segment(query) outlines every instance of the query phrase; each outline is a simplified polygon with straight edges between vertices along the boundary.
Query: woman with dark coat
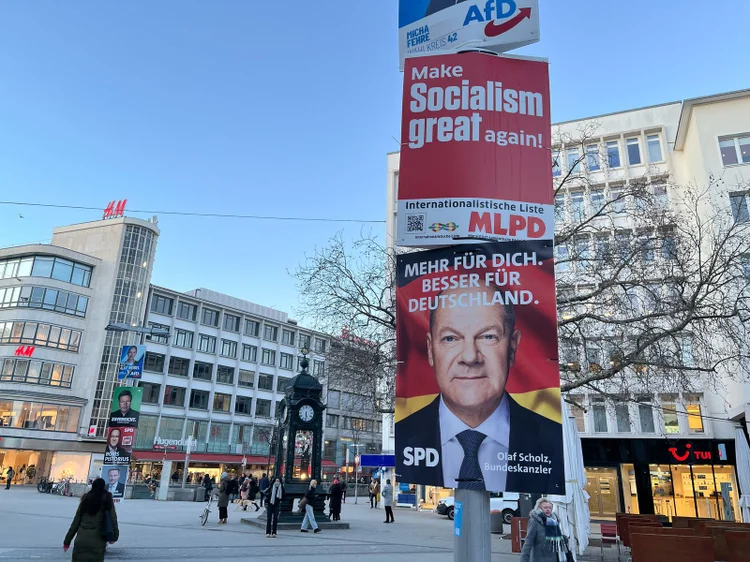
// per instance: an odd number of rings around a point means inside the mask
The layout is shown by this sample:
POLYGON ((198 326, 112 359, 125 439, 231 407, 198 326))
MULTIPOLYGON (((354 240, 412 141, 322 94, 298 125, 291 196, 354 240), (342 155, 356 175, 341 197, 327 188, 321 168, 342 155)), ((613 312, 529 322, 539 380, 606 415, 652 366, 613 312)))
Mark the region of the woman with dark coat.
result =
POLYGON ((98 478, 93 481, 91 490, 82 496, 73 521, 64 540, 63 547, 66 552, 75 536, 75 541, 72 556, 73 562, 103 562, 105 554, 107 541, 102 535, 102 531, 105 521, 105 514, 109 513, 112 522, 113 540, 109 542, 112 544, 119 539, 119 529, 112 494, 106 490, 106 483, 104 479, 98 478))
POLYGON ((276 477, 270 485, 263 491, 267 514, 266 538, 277 538, 277 526, 281 503, 284 495, 284 489, 280 478, 276 477))
POLYGON ((218 501, 217 505, 219 509, 219 524, 226 524, 228 516, 227 511, 229 501, 230 481, 226 472, 223 471, 219 487, 218 501))
POLYGON ((334 478, 333 483, 329 490, 330 497, 329 504, 329 508, 332 521, 339 521, 341 509, 343 490, 339 481, 338 478, 334 478))
POLYGON ((558 520, 552 512, 553 504, 549 499, 542 497, 536 503, 535 509, 530 512, 527 534, 522 551, 520 562, 557 562, 565 559, 565 552, 566 548, 558 520))

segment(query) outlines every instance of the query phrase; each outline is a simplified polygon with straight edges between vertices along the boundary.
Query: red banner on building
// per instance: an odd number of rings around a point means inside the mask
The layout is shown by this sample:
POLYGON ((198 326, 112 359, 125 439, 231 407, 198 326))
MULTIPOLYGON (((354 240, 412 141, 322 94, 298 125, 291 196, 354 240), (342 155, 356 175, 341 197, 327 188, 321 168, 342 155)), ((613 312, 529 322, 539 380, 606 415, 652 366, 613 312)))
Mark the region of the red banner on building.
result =
POLYGON ((404 80, 401 156, 398 189, 398 245, 420 247, 486 240, 552 239, 554 230, 551 153, 551 131, 548 66, 545 61, 496 56, 480 53, 464 53, 407 59, 404 80))

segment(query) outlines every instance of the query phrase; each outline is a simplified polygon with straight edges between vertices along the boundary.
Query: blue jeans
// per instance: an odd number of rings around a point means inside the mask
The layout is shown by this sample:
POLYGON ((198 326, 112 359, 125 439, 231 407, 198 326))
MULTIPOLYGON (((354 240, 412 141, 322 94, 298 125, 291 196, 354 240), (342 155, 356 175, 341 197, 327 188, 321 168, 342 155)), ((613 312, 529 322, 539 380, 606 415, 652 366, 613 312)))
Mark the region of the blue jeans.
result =
POLYGON ((305 530, 309 526, 314 530, 318 528, 317 522, 316 521, 314 515, 313 507, 308 504, 305 507, 305 515, 302 524, 301 529, 305 530))

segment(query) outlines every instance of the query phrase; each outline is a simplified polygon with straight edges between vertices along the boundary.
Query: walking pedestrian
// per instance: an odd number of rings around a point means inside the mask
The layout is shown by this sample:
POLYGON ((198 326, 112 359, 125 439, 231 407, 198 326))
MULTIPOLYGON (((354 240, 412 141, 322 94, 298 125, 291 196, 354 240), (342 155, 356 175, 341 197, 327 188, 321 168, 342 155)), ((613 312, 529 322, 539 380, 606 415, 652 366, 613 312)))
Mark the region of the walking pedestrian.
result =
POLYGON ((255 512, 259 511, 260 508, 256 500, 259 490, 258 480, 251 475, 250 480, 249 497, 252 504, 255 508, 255 512))
POLYGON ((15 473, 12 466, 7 470, 6 475, 6 485, 5 489, 7 490, 11 488, 11 483, 15 475, 15 473))
POLYGON ((263 493, 265 497, 265 501, 267 513, 266 538, 277 538, 277 529, 278 519, 281 503, 284 493, 283 485, 280 478, 276 477, 273 482, 273 484, 268 486, 263 493))
POLYGON ((332 522, 333 521, 340 521, 340 515, 343 491, 339 478, 334 478, 333 483, 329 490, 330 497, 329 504, 329 509, 332 522))
POLYGON ((320 532, 320 530, 314 516, 314 506, 316 495, 317 481, 313 479, 310 484, 309 488, 307 490, 303 499, 305 503, 304 507, 305 511, 305 515, 301 527, 301 532, 306 533, 308 532, 307 526, 311 526, 315 534, 320 532))
MULTIPOLYGON (((374 505, 375 510, 378 508, 378 504, 380 500, 380 481, 374 478, 371 484, 373 493, 374 505)), ((372 500, 371 503, 372 505, 372 500)))
POLYGON ((219 524, 227 524, 227 510, 229 503, 229 491, 230 481, 226 472, 223 472, 220 480, 218 501, 217 505, 219 509, 219 524))
POLYGON ((73 521, 64 539, 63 548, 66 552, 75 536, 75 541, 72 556, 73 562, 103 562, 107 543, 113 544, 119 537, 119 529, 112 494, 106 490, 106 483, 104 479, 98 478, 93 481, 91 490, 82 496, 73 521))
POLYGON ((385 485, 382 490, 382 501, 385 511, 386 515, 386 519, 384 523, 394 523, 393 508, 393 487, 391 484, 391 480, 387 479, 385 485))
POLYGON ((171 478, 173 485, 176 485, 178 483, 179 479, 179 474, 177 470, 174 470, 176 471, 172 474, 171 478))
POLYGON ((342 502, 346 504, 346 498, 348 485, 346 479, 343 479, 342 486, 342 502))
POLYGON ((266 490, 269 488, 270 484, 269 478, 268 478, 266 473, 262 473, 262 476, 259 484, 260 498, 260 507, 263 507, 266 494, 266 490))
POLYGON ((209 495, 210 494, 213 487, 211 480, 211 479, 208 473, 206 473, 203 478, 202 485, 205 489, 205 496, 206 500, 208 499, 209 495))
POLYGON ((240 490, 237 476, 233 475, 230 479, 229 484, 229 496, 230 502, 234 503, 237 498, 238 498, 240 490))
POLYGON ((375 488, 376 482, 374 478, 372 478, 368 488, 368 492, 371 510, 375 507, 375 488))
POLYGON ((553 504, 549 499, 542 497, 537 501, 534 509, 530 512, 526 538, 522 550, 520 562, 556 562, 560 559, 561 553, 565 551, 564 541, 557 518, 552 512, 553 504))

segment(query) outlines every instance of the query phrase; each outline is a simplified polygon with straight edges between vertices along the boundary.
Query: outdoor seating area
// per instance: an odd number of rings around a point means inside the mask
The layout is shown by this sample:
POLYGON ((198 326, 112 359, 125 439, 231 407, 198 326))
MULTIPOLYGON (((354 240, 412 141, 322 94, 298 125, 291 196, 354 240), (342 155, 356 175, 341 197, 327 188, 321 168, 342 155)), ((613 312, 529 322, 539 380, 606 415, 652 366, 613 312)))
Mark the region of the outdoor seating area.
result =
POLYGON ((670 562, 677 560, 684 562, 747 562, 750 558, 750 523, 741 523, 702 518, 674 517, 670 526, 659 515, 641 515, 617 513, 615 524, 601 524, 601 559, 605 561, 605 547, 620 560, 624 559, 631 562, 670 562))

